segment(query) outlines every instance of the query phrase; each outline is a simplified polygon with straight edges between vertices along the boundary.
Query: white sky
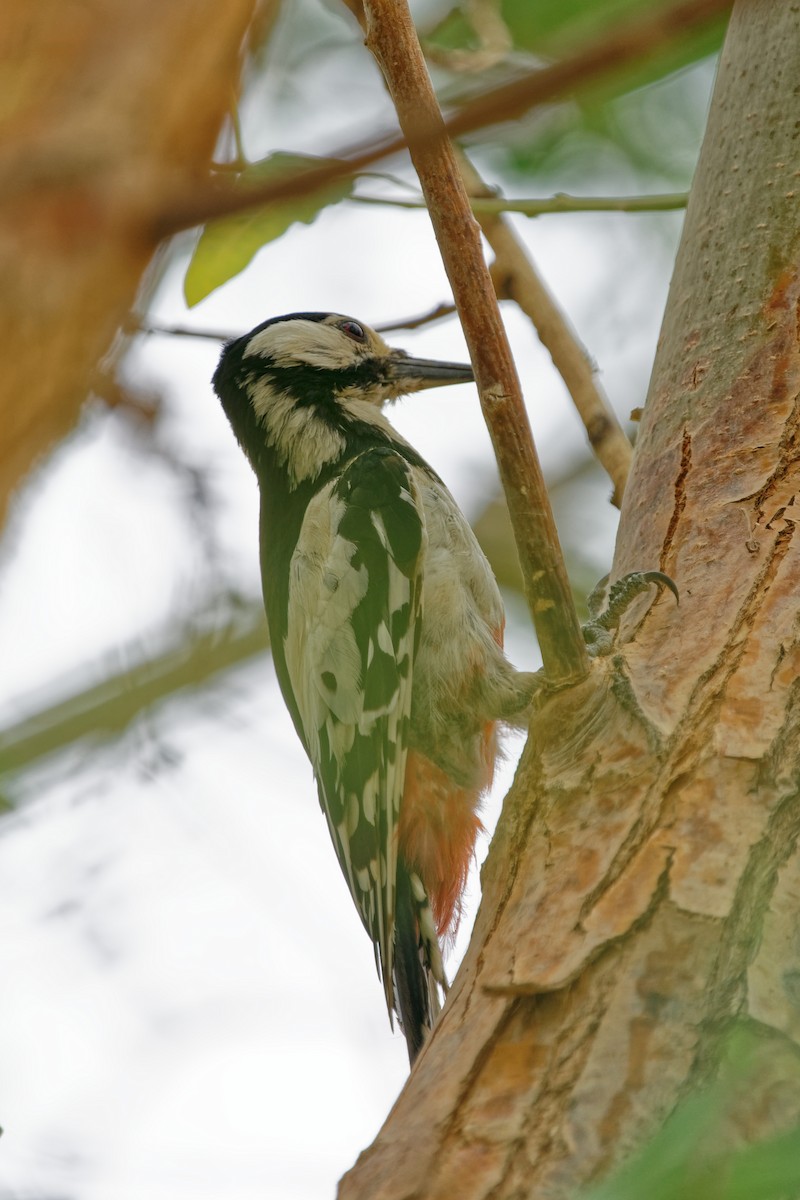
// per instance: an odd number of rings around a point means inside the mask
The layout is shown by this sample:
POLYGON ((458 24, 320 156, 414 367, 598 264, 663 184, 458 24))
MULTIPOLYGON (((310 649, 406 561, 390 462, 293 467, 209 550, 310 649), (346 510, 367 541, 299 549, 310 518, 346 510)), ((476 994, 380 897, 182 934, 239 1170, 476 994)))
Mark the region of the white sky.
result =
MULTIPOLYGON (((336 864, 308 768, 265 657, 192 703, 177 701, 106 749, 74 751, 47 764, 18 785, 24 807, 0 821, 0 1125, 0 1199, 43 1195, 96 1200, 322 1200, 377 1132, 407 1074, 405 1043, 389 1027, 370 948, 336 864)), ((159 436, 211 479, 215 574, 211 574, 181 478, 137 447, 121 417, 90 419, 18 500, 0 561, 0 722, 6 723, 55 695, 54 680, 87 680, 87 663, 97 676, 169 618, 188 614, 223 582, 253 596, 258 590, 256 487, 209 386, 219 347, 201 341, 151 338, 129 360, 128 378, 164 391, 168 408, 159 436)), ((372 324, 424 311, 450 296, 425 215, 346 204, 293 231, 260 254, 249 270, 188 314, 179 294, 184 261, 169 270, 154 313, 161 320, 243 331, 270 315, 308 308, 344 311, 372 324)), ((669 262, 649 217, 544 218, 519 225, 545 276, 581 333, 622 416, 642 401, 668 282, 669 262)), ((391 416, 443 476, 467 512, 477 513, 494 485, 491 451, 473 388, 458 387, 408 399, 391 416)), ((527 322, 510 309, 507 318, 544 466, 553 470, 583 444, 583 434, 527 322)), ((451 321, 389 340, 428 357, 465 357, 459 326, 451 321)), ((615 518, 600 496, 581 516, 600 576, 610 561, 615 518)), ((297 137, 279 139, 268 125, 258 133, 265 146, 305 148, 341 129, 341 109, 309 136, 298 101, 297 137)), ((374 84, 356 75, 348 129, 364 131, 375 104, 374 84)), ((530 668, 535 651, 524 628, 510 621, 511 658, 530 668)), ((486 813, 491 825, 514 767, 513 750, 486 813)), ((478 898, 475 877, 463 937, 467 937, 478 898)), ((673 241, 680 218, 661 220, 673 241)))

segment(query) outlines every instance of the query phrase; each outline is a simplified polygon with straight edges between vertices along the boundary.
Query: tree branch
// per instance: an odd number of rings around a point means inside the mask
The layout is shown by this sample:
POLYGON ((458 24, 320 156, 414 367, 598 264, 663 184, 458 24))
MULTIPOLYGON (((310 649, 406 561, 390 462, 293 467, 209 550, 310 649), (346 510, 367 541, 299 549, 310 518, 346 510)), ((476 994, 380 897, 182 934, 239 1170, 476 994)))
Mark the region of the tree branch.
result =
MULTIPOLYGON (((571 326, 541 280, 527 251, 509 222, 499 215, 479 215, 478 219, 485 236, 496 255, 491 274, 499 299, 513 299, 530 319, 563 379, 584 424, 592 449, 614 485, 613 503, 620 507, 632 457, 632 448, 609 402, 596 383, 588 355, 571 326)), ((491 194, 465 153, 459 153, 458 160, 467 190, 472 196, 491 194)))
POLYGON ((593 39, 567 59, 525 75, 512 82, 493 89, 465 104, 447 119, 447 129, 452 138, 519 117, 533 107, 547 101, 560 100, 615 73, 625 67, 645 61, 657 50, 684 37, 689 32, 730 11, 733 0, 679 0, 674 4, 646 10, 644 14, 616 24, 606 37, 593 39))
POLYGON ((483 254, 478 227, 473 218, 452 148, 445 135, 443 123, 408 7, 397 0, 367 0, 364 6, 367 45, 381 67, 417 170, 472 358, 483 411, 494 447, 518 546, 528 602, 534 620, 547 678, 555 687, 579 680, 588 673, 588 659, 519 383, 483 254))
POLYGON ((376 326, 376 330, 381 333, 390 333, 395 331, 417 329, 456 314, 457 310, 455 304, 440 303, 426 313, 413 317, 402 318, 389 323, 384 323, 376 326))
MULTIPOLYGON (((205 330, 195 327, 163 323, 150 319, 132 314, 123 324, 123 329, 126 333, 149 335, 160 335, 178 337, 186 337, 223 342, 232 340, 240 336, 244 331, 205 330)), ((419 328, 455 314, 456 308, 454 304, 441 303, 428 312, 415 316, 400 319, 375 326, 377 332, 384 333, 419 328)))
POLYGON ((208 614, 202 614, 176 635, 173 631, 166 646, 149 658, 131 650, 131 657, 139 658, 133 665, 104 679, 100 683, 74 692, 64 699, 0 732, 0 776, 28 768, 35 762, 84 738, 96 739, 118 735, 148 708, 169 698, 179 691, 204 686, 217 674, 231 669, 268 650, 268 635, 261 601, 257 605, 241 606, 222 628, 199 632, 193 625, 200 620, 208 621, 208 614))
MULTIPOLYGON (((646 60, 649 55, 730 10, 732 0, 681 0, 673 5, 618 24, 603 38, 596 38, 563 61, 527 74, 513 82, 488 91, 448 116, 445 123, 450 136, 459 136, 518 116, 543 103, 560 100, 605 79, 623 67, 646 60)), ((220 183, 182 185, 170 196, 161 196, 152 217, 157 235, 163 237, 208 220, 226 216, 275 201, 312 194, 337 179, 344 178, 406 148, 406 137, 388 132, 334 153, 316 168, 244 190, 220 183)), ((359 0, 347 4, 358 17, 359 0)), ((425 134, 416 133, 420 145, 425 134)))
MULTIPOLYGON (((510 198, 488 191, 485 196, 470 196, 470 204, 473 212, 479 216, 512 213, 533 217, 552 214, 602 212, 648 213, 679 210, 686 207, 688 193, 682 192, 634 196, 600 197, 579 197, 561 193, 545 198, 510 198)), ((423 209, 427 207, 423 199, 354 195, 347 198, 352 203, 379 205, 409 209, 423 209)))
POLYGON ((186 326, 178 324, 167 324, 142 316, 131 314, 123 323, 122 328, 125 333, 146 335, 159 335, 175 337, 186 337, 221 342, 225 342, 235 339, 244 331, 205 330, 198 327, 186 326))
POLYGON ((239 49, 252 12, 253 0, 234 0, 221 6, 216 0, 148 0, 137 5, 135 23, 128 0, 93 0, 90 10, 61 4, 0 5, 0 72, 4 81, 3 135, 0 147, 0 321, 6 349, 0 358, 0 420, 4 447, 0 460, 0 525, 10 493, 45 453, 74 427, 93 367, 109 350, 155 250, 151 217, 168 180, 178 177, 186 188, 206 170, 239 70, 239 49))

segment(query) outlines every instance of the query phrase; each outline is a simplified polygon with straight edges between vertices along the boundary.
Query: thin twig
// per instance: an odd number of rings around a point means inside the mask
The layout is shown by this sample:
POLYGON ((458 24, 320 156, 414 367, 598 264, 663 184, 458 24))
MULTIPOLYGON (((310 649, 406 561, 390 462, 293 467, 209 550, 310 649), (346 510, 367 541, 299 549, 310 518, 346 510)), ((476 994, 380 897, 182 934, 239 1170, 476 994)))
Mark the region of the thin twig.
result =
MULTIPOLYGON (((674 5, 619 23, 603 38, 595 38, 566 59, 487 92, 462 106, 447 118, 446 126, 453 137, 520 116, 534 106, 563 99, 631 64, 642 62, 654 53, 730 10, 732 0, 678 0, 674 5)), ((399 152, 406 146, 405 138, 389 132, 335 153, 313 169, 289 174, 246 190, 217 182, 180 187, 171 197, 162 199, 151 219, 157 235, 162 237, 203 222, 279 200, 312 194, 335 180, 355 174, 374 163, 399 152)), ((347 6, 358 12, 357 0, 347 6)))
POLYGON ((398 320, 376 326, 376 331, 382 333, 390 333, 396 331, 417 329, 453 315, 457 312, 455 304, 441 303, 426 313, 418 316, 398 320))
MULTIPOLYGON (((595 380, 588 354, 538 274, 527 250, 508 221, 501 215, 479 215, 478 219, 484 234, 495 255, 491 274, 499 299, 513 299, 528 316, 562 377, 585 426, 590 444, 614 485, 613 503, 620 507, 632 456, 632 448, 610 404, 595 380)), ((466 188, 473 195, 492 194, 464 152, 458 152, 457 156, 466 188)))
POLYGON ((484 414, 492 438, 518 546, 527 595, 548 679, 555 687, 579 680, 588 674, 588 662, 561 550, 519 383, 481 247, 480 236, 443 123, 407 3, 396 0, 364 0, 366 43, 382 70, 410 148, 469 347, 484 414))
MULTIPOLYGON (((688 193, 681 192, 625 197, 575 197, 562 192, 547 198, 508 198, 494 194, 483 197, 470 197, 470 204, 476 216, 514 213, 531 217, 553 214, 600 212, 611 213, 647 213, 673 211, 685 208, 688 200, 688 193)), ((423 198, 408 199, 359 195, 351 195, 347 202, 412 209, 423 209, 427 207, 423 198)))
POLYGON ((161 323, 150 319, 136 317, 132 315, 123 325, 124 332, 128 333, 148 335, 162 335, 176 337, 186 337, 223 342, 231 341, 239 337, 244 330, 239 332, 214 330, 206 330, 195 327, 161 323))
MULTIPOLYGON (((125 333, 195 338, 223 342, 234 340, 243 334, 245 330, 235 331, 206 330, 195 327, 162 323, 132 314, 122 327, 125 333)), ((426 313, 381 324, 374 327, 378 333, 390 333, 395 331, 417 329, 456 314, 456 308, 454 304, 441 303, 426 313)))

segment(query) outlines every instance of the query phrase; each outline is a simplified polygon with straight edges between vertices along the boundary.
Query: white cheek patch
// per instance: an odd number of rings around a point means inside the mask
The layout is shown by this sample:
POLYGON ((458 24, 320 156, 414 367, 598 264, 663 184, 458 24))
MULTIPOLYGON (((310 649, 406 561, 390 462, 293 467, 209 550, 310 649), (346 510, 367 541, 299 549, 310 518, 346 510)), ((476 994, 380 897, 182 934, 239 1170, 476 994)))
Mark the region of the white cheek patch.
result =
POLYGON ((265 429, 269 443, 274 447, 279 463, 286 469, 292 489, 303 481, 315 479, 326 464, 336 460, 345 451, 345 438, 310 407, 298 407, 290 393, 276 391, 268 379, 254 377, 245 384, 254 410, 265 429))
POLYGON ((342 737, 342 726, 356 726, 360 715, 361 657, 350 621, 354 610, 366 594, 368 579, 366 567, 354 568, 350 560, 355 550, 353 544, 334 535, 345 508, 342 501, 331 500, 334 484, 330 484, 309 504, 300 538, 292 559, 290 569, 286 659, 305 729, 312 737, 331 712, 339 726, 331 725, 335 741, 342 737), (325 686, 328 677, 335 681, 335 686, 325 686))

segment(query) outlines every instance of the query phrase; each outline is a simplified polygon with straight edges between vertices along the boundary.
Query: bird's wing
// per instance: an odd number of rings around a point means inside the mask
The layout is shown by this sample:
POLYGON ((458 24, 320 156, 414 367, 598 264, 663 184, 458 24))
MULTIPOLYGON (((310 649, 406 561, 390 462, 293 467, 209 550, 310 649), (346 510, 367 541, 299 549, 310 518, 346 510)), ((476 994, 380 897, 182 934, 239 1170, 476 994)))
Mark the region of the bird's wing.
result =
POLYGON ((392 981, 397 862, 397 827, 405 777, 414 659, 419 639, 421 603, 421 567, 426 538, 423 510, 410 465, 390 448, 375 448, 359 455, 309 503, 290 569, 288 617, 285 651, 287 668, 336 851, 358 911, 375 944, 390 1013, 394 1002, 392 981))

